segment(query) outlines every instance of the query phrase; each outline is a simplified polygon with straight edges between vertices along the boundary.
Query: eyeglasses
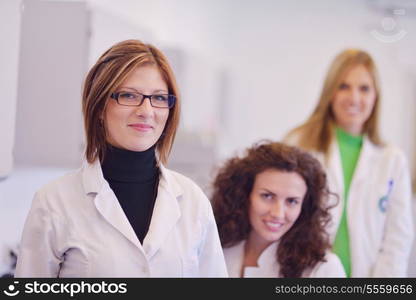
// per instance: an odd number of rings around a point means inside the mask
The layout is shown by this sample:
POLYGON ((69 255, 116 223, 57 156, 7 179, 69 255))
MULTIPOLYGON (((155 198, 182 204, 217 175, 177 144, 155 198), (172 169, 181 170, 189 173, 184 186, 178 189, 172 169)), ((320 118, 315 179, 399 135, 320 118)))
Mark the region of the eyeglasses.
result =
POLYGON ((122 91, 120 92, 112 93, 111 98, 115 99, 118 104, 126 106, 139 106, 143 104, 144 99, 149 98, 152 107, 161 108, 171 108, 174 106, 176 99, 176 95, 166 94, 162 94, 146 95, 136 92, 132 92, 122 91))

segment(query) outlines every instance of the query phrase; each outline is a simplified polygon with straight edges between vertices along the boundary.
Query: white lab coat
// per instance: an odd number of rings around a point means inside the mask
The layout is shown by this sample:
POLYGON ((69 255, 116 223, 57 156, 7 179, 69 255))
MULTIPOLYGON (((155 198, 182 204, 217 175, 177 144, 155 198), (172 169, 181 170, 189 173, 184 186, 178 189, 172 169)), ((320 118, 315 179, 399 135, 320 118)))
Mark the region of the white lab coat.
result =
MULTIPOLYGON (((249 266, 244 268, 244 272, 243 277, 270 277, 274 278, 279 277, 280 268, 276 259, 276 255, 278 244, 278 242, 274 242, 263 251, 259 257, 257 262, 258 266, 256 267, 249 266)), ((342 265, 338 257, 334 253, 327 252, 325 258, 326 262, 320 262, 312 269, 306 270, 302 275, 302 277, 314 278, 345 277, 345 273, 342 265)), ((243 264, 244 257, 245 239, 234 246, 224 249, 224 254, 227 266, 229 277, 240 277, 240 274, 243 264)))
MULTIPOLYGON (((347 207, 347 220, 350 242, 352 277, 406 277, 408 263, 414 234, 413 229, 411 187, 410 175, 406 158, 400 149, 391 145, 378 146, 374 144, 365 136, 360 154, 350 186, 347 207)), ((334 241, 342 214, 344 203, 344 180, 339 148, 335 138, 329 148, 329 158, 326 164, 322 153, 312 153, 326 166, 330 190, 338 194, 339 202, 331 211, 333 221, 328 228, 332 241, 334 241)), ((287 142, 296 145, 296 136, 287 142)))
POLYGON ((85 163, 81 169, 66 175, 47 185, 37 192, 24 227, 15 277, 227 277, 227 271, 211 206, 209 201, 197 185, 184 176, 160 166, 161 174, 158 191, 150 226, 142 245, 138 239, 116 197, 102 173, 101 167, 98 161, 92 164, 85 163))

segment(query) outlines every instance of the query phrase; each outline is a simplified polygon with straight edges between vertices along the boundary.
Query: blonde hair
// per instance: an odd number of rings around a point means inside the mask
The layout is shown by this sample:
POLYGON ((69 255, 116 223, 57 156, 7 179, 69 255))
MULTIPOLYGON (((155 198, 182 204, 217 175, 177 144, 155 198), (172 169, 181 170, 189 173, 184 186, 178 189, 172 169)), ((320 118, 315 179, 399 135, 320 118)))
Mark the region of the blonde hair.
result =
POLYGON ((82 109, 83 113, 86 138, 86 144, 85 157, 90 164, 98 158, 102 160, 107 146, 106 140, 107 134, 103 123, 104 111, 110 96, 115 90, 137 67, 145 65, 153 65, 157 67, 161 73, 168 86, 168 92, 176 96, 176 101, 174 105, 170 110, 163 133, 157 142, 157 149, 161 163, 166 163, 171 150, 179 122, 180 110, 180 104, 179 93, 175 78, 167 59, 162 52, 152 45, 144 43, 138 40, 127 40, 115 44, 102 55, 91 69, 87 75, 84 84, 82 100, 82 109))
POLYGON ((383 145, 379 133, 378 124, 380 105, 380 87, 375 63, 369 54, 359 49, 347 49, 336 56, 329 69, 321 93, 318 104, 311 115, 305 123, 289 132, 286 139, 290 139, 293 135, 298 137, 298 146, 308 150, 316 151, 324 153, 327 158, 329 149, 333 136, 333 130, 335 122, 331 107, 332 100, 340 85, 349 71, 354 67, 358 65, 363 65, 368 71, 372 77, 376 94, 375 104, 372 112, 369 118, 364 124, 363 131, 374 144, 383 145))

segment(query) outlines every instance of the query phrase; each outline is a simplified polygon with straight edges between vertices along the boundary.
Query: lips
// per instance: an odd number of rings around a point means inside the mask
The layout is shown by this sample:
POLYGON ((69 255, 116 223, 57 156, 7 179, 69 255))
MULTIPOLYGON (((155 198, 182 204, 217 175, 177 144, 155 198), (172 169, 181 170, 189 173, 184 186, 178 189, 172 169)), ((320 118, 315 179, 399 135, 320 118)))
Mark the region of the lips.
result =
POLYGON ((355 107, 350 107, 346 109, 345 108, 345 112, 349 114, 356 114, 360 113, 360 112, 359 108, 355 107))
POLYGON ((129 124, 128 126, 135 130, 142 132, 146 132, 149 131, 153 129, 153 126, 152 126, 148 124, 140 123, 137 123, 133 124, 129 124))
POLYGON ((263 223, 265 223, 267 228, 271 231, 275 232, 280 230, 280 228, 285 224, 281 222, 276 222, 266 221, 263 223))

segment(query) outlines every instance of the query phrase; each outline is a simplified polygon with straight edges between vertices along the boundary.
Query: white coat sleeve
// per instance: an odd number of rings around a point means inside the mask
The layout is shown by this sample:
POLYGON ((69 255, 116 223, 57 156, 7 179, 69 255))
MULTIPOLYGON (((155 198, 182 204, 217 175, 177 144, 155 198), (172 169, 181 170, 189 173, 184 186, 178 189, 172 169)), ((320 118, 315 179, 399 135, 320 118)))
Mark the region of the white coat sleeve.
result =
POLYGON ((59 266, 62 261, 60 255, 56 249, 55 244, 57 233, 57 219, 47 207, 45 197, 42 196, 42 193, 38 192, 33 199, 31 208, 25 223, 24 227, 18 255, 15 277, 58 277, 59 271, 59 266))
POLYGON ((346 276, 343 266, 338 256, 333 253, 327 253, 325 257, 326 261, 327 262, 322 262, 317 265, 311 273, 309 277, 314 278, 345 278, 346 276))
POLYGON ((207 206, 206 213, 205 230, 204 228, 203 239, 199 251, 199 277, 228 277, 228 275, 223 252, 221 245, 217 228, 211 205, 208 199, 206 199, 207 206))
POLYGON ((383 239, 382 244, 371 275, 373 277, 407 277, 408 262, 412 245, 414 234, 413 230, 412 209, 411 182, 407 163, 404 156, 401 152, 395 165, 394 184, 393 189, 389 198, 383 239))

